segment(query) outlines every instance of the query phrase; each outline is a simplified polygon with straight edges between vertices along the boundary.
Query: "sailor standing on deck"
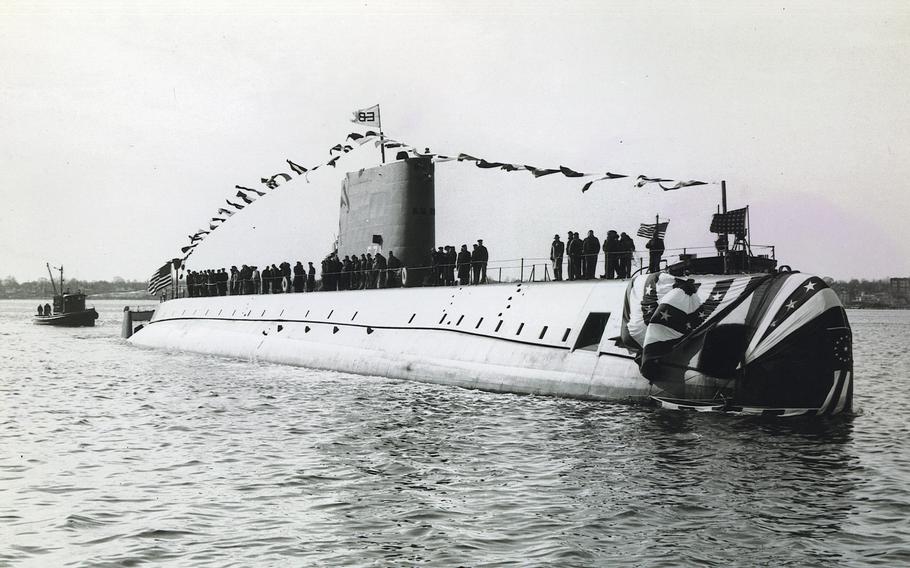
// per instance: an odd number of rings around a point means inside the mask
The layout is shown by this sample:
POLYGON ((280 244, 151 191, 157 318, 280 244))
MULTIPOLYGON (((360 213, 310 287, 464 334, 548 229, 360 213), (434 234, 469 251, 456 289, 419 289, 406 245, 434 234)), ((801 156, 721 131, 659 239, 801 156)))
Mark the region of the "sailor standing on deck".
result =
POLYGON ((252 294, 262 294, 261 281, 261 276, 257 266, 253 265, 252 268, 251 281, 252 279, 252 294))
POLYGON ((551 245, 550 258, 553 270, 554 280, 558 281, 562 281, 562 265, 565 248, 564 244, 560 239, 558 234, 554 235, 554 240, 551 245))
POLYGON ((316 271, 312 261, 308 261, 307 283, 306 286, 307 292, 313 292, 315 289, 315 277, 316 271))
POLYGON ((304 291, 305 282, 306 278, 305 275, 305 271, 301 261, 298 260, 295 265, 293 269, 294 274, 293 281, 293 290, 296 294, 304 291))
POLYGON ((635 249, 635 244, 631 237, 626 232, 621 232, 619 241, 620 259, 620 264, 619 268, 620 272, 620 278, 630 278, 632 270, 632 262, 635 249))
POLYGON ((457 256, 457 268, 459 284, 463 286, 470 283, 471 275, 471 254, 468 250, 466 244, 463 244, 460 251, 457 256))
POLYGON ((605 272, 603 277, 607 279, 615 279, 618 274, 622 275, 619 269, 620 247, 620 241, 619 236, 615 230, 609 230, 606 238, 603 243, 603 249, 605 256, 605 272))
POLYGON ((565 249, 566 255, 568 259, 567 266, 567 279, 571 281, 575 280, 576 274, 576 269, 577 261, 574 244, 575 239, 574 236, 574 232, 568 231, 565 249))
POLYGON ((473 260, 478 261, 477 265, 479 266, 479 276, 475 271, 475 283, 484 284, 487 282, 487 266, 489 258, 489 254, 487 249, 483 244, 483 239, 478 239, 476 252, 472 256, 473 260))
POLYGON ((583 242, 583 251, 584 259, 583 263, 584 271, 584 279, 594 279, 596 271, 597 261, 601 246, 600 240, 595 236, 593 230, 589 230, 587 236, 583 242))
POLYGON ((402 266, 400 259, 394 256, 393 251, 389 250, 388 265, 389 272, 388 283, 389 287, 398 287, 400 284, 400 270, 402 266))
POLYGON ((664 241, 659 236, 656 229, 654 235, 645 246, 650 250, 650 254, 649 273, 655 273, 660 271, 660 262, 665 249, 664 241))

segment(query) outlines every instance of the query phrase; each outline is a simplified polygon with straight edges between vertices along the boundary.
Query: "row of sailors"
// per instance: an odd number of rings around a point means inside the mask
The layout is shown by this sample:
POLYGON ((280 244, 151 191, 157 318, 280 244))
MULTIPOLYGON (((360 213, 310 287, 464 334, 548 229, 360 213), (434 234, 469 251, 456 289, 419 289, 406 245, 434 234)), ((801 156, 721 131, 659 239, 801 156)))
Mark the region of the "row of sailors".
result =
POLYGON ((487 268, 489 257, 489 253, 482 240, 478 238, 477 243, 473 245, 473 251, 468 251, 466 244, 461 245, 460 251, 456 252, 455 247, 451 246, 440 247, 430 252, 430 261, 431 271, 427 285, 440 286, 450 286, 456 284, 456 271, 459 285, 478 284, 485 284, 487 280, 487 268))
POLYGON ((382 253, 356 255, 345 255, 342 260, 335 251, 322 260, 322 290, 328 291, 384 288, 401 286, 400 271, 402 264, 399 258, 395 256, 393 251, 389 251, 387 259, 382 253))
POLYGON ((225 268, 196 271, 188 271, 185 278, 188 296, 193 297, 256 294, 314 291, 316 282, 314 264, 309 261, 307 270, 299 260, 293 268, 286 262, 276 265, 266 266, 261 272, 256 265, 244 265, 239 269, 235 266, 231 266, 230 273, 225 268))
MULTIPOLYGON (((229 273, 225 268, 186 272, 187 293, 189 297, 312 292, 317 290, 316 269, 311 261, 306 268, 299 260, 293 268, 286 262, 276 265, 267 266, 261 271, 254 265, 232 266, 229 273)), ((325 291, 394 287, 401 286, 400 273, 401 263, 391 250, 387 260, 381 253, 345 256, 342 260, 333 252, 321 262, 321 285, 318 289, 325 291)))
MULTIPOLYGON (((563 258, 568 257, 567 280, 595 279, 599 254, 604 251, 604 273, 601 278, 611 279, 620 278, 630 278, 632 271, 632 261, 635 250, 635 243, 626 232, 618 233, 614 230, 609 230, 603 243, 595 236, 593 230, 589 230, 586 238, 581 239, 578 232, 569 231, 566 242, 561 241, 558 234, 554 235, 550 251, 550 259, 553 264, 554 280, 563 280, 563 258)), ((645 244, 649 251, 649 272, 656 272, 660 270, 660 264, 665 248, 664 241, 656 235, 645 244)))

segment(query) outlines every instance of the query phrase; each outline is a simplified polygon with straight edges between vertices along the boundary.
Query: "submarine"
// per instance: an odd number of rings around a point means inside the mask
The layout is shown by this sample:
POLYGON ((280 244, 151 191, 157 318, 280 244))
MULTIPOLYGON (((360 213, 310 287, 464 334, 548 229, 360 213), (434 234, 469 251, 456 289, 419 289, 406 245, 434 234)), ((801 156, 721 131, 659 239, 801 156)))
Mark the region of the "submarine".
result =
POLYGON ((478 285, 426 286, 426 253, 435 243, 435 165, 431 159, 417 156, 347 173, 342 183, 336 249, 339 256, 393 250, 401 262, 400 288, 177 298, 160 303, 149 321, 127 339, 132 345, 423 382, 495 392, 655 404, 667 409, 747 415, 812 416, 851 413, 853 394, 852 335, 843 305, 820 277, 791 270, 744 248, 701 258, 689 254, 659 272, 637 274, 625 280, 501 281, 478 285))

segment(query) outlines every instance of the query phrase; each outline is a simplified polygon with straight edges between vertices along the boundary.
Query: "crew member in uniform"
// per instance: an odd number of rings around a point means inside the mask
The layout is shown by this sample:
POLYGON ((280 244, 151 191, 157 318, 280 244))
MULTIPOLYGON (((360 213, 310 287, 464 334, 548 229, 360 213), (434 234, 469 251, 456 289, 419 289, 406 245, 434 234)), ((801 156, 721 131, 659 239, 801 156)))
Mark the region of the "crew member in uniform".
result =
POLYGON ((301 261, 298 260, 295 265, 293 269, 294 274, 293 281, 293 292, 298 293, 303 292, 305 284, 305 271, 301 261))
POLYGON ((594 234, 593 230, 589 230, 587 236, 583 242, 583 251, 584 259, 583 263, 584 271, 584 279, 594 279, 596 273, 597 259, 600 252, 601 245, 600 241, 594 234))
POLYGON ((488 250, 483 243, 483 239, 478 239, 476 252, 472 255, 472 259, 478 261, 477 265, 479 268, 479 274, 475 271, 475 279, 477 284, 485 284, 487 281, 487 267, 489 256, 488 250))
POLYGON ((607 279, 615 279, 618 274, 622 275, 619 269, 620 245, 620 241, 619 236, 615 230, 609 230, 606 238, 603 243, 603 249, 605 256, 605 272, 603 277, 607 279))
POLYGON ((315 277, 316 271, 312 261, 308 261, 307 286, 307 292, 313 292, 315 289, 315 277))
POLYGON ((460 251, 457 256, 457 267, 459 284, 463 286, 470 283, 471 275, 471 254, 468 250, 466 244, 463 244, 460 251))
POLYGON ((387 288, 387 260, 378 250, 374 258, 374 268, 377 275, 377 288, 387 288))
POLYGON ((630 278, 632 271, 632 263, 635 246, 634 242, 630 236, 623 231, 620 235, 619 243, 620 257, 620 263, 619 267, 620 271, 620 278, 630 278))
POLYGON ((665 249, 664 241, 659 236, 655 229, 655 235, 651 238, 646 245, 650 252, 649 272, 654 273, 660 271, 660 262, 665 249))
POLYGON ((389 251, 388 263, 389 275, 388 283, 389 287, 396 287, 400 286, 401 278, 400 270, 402 266, 400 259, 394 256, 393 251, 389 251))
POLYGON ((558 281, 562 281, 562 265, 565 247, 558 234, 555 234, 553 243, 551 244, 550 259, 552 262, 554 280, 558 281))

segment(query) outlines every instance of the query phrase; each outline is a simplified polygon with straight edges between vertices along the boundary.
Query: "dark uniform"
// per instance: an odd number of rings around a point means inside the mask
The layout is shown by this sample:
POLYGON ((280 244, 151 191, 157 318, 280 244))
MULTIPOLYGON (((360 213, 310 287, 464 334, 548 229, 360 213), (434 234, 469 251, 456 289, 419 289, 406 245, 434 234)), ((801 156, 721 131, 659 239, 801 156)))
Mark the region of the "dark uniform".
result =
POLYGON ((600 252, 601 244, 599 239, 594 235, 592 230, 589 230, 588 235, 583 242, 583 263, 584 279, 594 279, 596 271, 597 259, 600 252))
POLYGON ((665 249, 664 241, 656 235, 645 245, 650 251, 649 272, 654 273, 660 271, 660 262, 665 249))
POLYGON ((294 274, 293 281, 293 291, 297 293, 303 292, 306 280, 305 271, 301 261, 297 261, 293 269, 294 274))
POLYGON ((552 262, 554 280, 558 281, 562 281, 562 266, 565 248, 565 244, 559 239, 559 235, 555 234, 553 243, 551 244, 550 259, 552 262))
POLYGON ((393 251, 389 251, 388 264, 389 273, 388 284, 389 287, 396 287, 400 286, 400 270, 402 266, 400 259, 394 256, 393 251))
POLYGON ((307 285, 307 292, 313 292, 315 289, 315 275, 316 273, 315 268, 312 262, 308 262, 307 285))
POLYGON ((467 249, 467 245, 462 245, 460 251, 457 256, 457 268, 459 283, 461 285, 466 285, 470 283, 471 275, 471 254, 467 249))
POLYGON ((632 271, 632 263, 635 246, 634 242, 629 235, 624 232, 621 232, 619 243, 620 257, 620 262, 619 269, 621 278, 630 278, 632 271))
POLYGON ((612 279, 616 278, 617 274, 621 275, 619 268, 619 261, 621 253, 620 248, 620 241, 619 236, 615 230, 609 230, 607 237, 603 243, 603 249, 605 256, 605 272, 604 277, 608 279, 612 279))
POLYGON ((487 266, 489 258, 489 254, 487 249, 483 244, 483 240, 478 238, 476 252, 471 256, 474 263, 475 271, 474 276, 475 284, 485 284, 487 280, 487 266))

